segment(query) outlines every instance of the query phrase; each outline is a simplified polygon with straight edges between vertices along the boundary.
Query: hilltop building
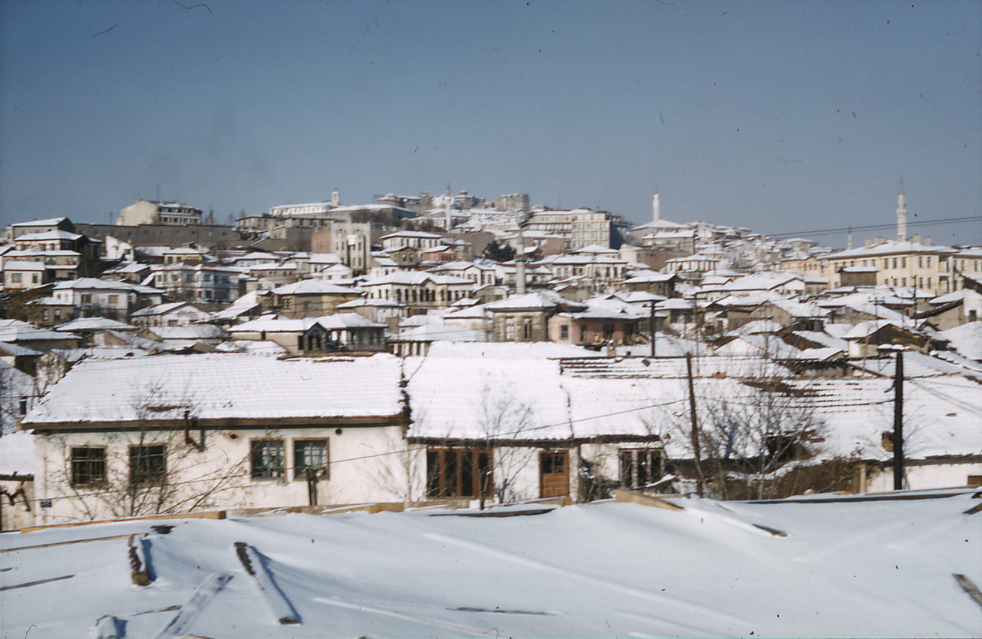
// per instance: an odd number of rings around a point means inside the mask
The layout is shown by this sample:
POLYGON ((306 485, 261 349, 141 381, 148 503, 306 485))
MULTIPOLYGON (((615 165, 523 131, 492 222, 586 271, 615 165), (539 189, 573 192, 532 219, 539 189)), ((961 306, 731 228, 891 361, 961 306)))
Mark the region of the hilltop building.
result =
POLYGON ((202 211, 178 201, 168 202, 138 199, 135 203, 122 209, 116 224, 120 226, 159 225, 173 225, 177 226, 192 225, 200 225, 202 221, 202 211))

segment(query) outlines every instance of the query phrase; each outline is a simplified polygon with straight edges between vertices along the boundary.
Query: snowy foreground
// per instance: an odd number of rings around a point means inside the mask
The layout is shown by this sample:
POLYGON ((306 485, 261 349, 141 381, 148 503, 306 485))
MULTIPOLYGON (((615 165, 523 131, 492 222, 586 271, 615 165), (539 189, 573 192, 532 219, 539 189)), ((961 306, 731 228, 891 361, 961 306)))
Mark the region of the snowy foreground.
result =
POLYGON ((964 514, 982 503, 971 491, 905 494, 933 498, 881 501, 846 499, 826 504, 819 499, 761 504, 680 498, 681 511, 627 503, 602 502, 510 517, 470 517, 475 511, 275 516, 110 523, 0 535, 0 625, 3 637, 118 637, 601 636, 982 636, 982 609, 959 584, 954 573, 982 585, 982 512, 964 514), (148 567, 149 586, 133 585, 132 566, 148 567))

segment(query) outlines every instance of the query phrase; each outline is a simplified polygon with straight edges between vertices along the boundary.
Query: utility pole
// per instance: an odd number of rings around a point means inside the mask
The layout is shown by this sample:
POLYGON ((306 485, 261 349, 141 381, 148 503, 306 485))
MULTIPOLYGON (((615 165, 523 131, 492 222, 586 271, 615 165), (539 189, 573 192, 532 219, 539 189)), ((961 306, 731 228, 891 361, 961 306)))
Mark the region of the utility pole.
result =
POLYGON ((695 466, 697 477, 697 493, 699 497, 703 497, 703 483, 704 481, 701 466, 700 444, 695 401, 691 353, 687 351, 686 356, 691 425, 691 441, 693 449, 695 466))
POLYGON ((894 405, 895 412, 894 419, 894 437, 893 441, 894 457, 893 471, 894 479, 894 490, 902 490, 904 469, 903 464, 903 381, 904 374, 903 369, 903 350, 896 350, 896 357, 894 388, 895 392, 894 405))
POLYGON ((655 332, 656 328, 656 314, 655 310, 656 306, 656 302, 653 300, 651 304, 650 331, 651 329, 651 357, 656 358, 656 336, 655 332))

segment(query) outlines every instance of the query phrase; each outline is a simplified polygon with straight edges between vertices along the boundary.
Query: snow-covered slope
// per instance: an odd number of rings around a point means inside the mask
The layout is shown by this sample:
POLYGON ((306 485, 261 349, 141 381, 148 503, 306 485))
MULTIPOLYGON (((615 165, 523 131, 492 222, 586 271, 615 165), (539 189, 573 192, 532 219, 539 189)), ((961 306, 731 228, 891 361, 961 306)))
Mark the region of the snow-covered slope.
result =
POLYGON ((809 500, 760 504, 682 498, 683 511, 609 502, 568 507, 537 515, 481 518, 436 512, 278 516, 211 520, 131 521, 0 536, 0 630, 3 637, 80 637, 100 623, 126 637, 184 636, 223 637, 487 636, 978 636, 982 627, 982 611, 952 576, 958 573, 982 585, 982 513, 963 514, 982 502, 965 491, 952 496, 899 501, 809 500), (150 565, 150 585, 132 585, 129 535, 144 534, 135 540, 139 562, 150 565), (284 625, 277 620, 293 616, 300 623, 284 625), (250 559, 251 576, 238 555, 250 559))

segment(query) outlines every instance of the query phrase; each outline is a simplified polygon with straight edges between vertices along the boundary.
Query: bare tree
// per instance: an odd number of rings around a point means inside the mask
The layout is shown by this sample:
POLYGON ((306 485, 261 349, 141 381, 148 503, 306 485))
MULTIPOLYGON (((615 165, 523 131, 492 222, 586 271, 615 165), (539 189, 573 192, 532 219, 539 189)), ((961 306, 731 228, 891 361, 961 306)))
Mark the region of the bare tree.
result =
POLYGON ((51 436, 59 442, 65 465, 52 477, 55 486, 70 496, 80 520, 92 520, 107 517, 129 517, 194 511, 214 507, 231 494, 248 492, 249 454, 233 460, 220 447, 208 446, 205 430, 198 428, 194 416, 197 403, 189 393, 177 401, 167 397, 158 384, 152 384, 133 401, 137 420, 129 430, 114 431, 90 443, 79 444, 77 439, 65 435, 51 436))
POLYGON ((805 475, 810 474, 824 437, 825 423, 815 408, 815 392, 804 379, 796 379, 786 368, 761 359, 758 364, 736 377, 696 386, 695 398, 698 416, 694 425, 690 411, 674 406, 664 414, 665 435, 694 460, 700 460, 700 467, 709 495, 721 499, 736 499, 774 497, 790 489, 802 491, 813 487, 805 475))
POLYGON ((484 508, 484 496, 491 487, 500 504, 524 498, 515 488, 517 476, 532 462, 534 455, 529 449, 513 445, 535 424, 533 406, 519 399, 509 383, 487 384, 483 386, 476 410, 476 423, 481 436, 481 445, 489 451, 494 450, 492 472, 481 475, 480 508, 484 508))

